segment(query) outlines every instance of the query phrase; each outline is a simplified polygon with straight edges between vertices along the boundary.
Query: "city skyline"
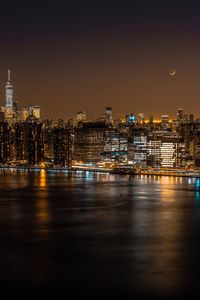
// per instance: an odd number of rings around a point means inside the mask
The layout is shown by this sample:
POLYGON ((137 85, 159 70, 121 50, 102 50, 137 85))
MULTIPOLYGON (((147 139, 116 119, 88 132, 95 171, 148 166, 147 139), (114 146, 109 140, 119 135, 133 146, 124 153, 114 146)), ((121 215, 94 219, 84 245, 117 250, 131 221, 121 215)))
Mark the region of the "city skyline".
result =
MULTIPOLYGON (((14 93, 14 89, 13 85, 11 81, 11 71, 9 68, 7 71, 7 81, 5 81, 5 87, 3 103, 8 109, 12 108, 14 103, 16 103, 20 110, 21 109, 26 109, 30 110, 32 109, 30 108, 35 106, 26 103, 26 106, 20 105, 24 102, 20 103, 19 103, 18 99, 15 99, 14 93)), ((154 116, 154 122, 156 119, 156 122, 162 121, 162 117, 165 116, 169 117, 169 122, 176 118, 176 114, 174 111, 170 116, 167 111, 159 115, 154 114, 156 113, 148 114, 144 114, 144 110, 140 112, 136 111, 123 112, 125 113, 115 111, 114 115, 116 118, 133 114, 134 117, 141 114, 143 115, 145 121, 148 121, 150 117, 154 116)), ((64 118, 65 121, 69 119, 69 120, 75 118, 77 114, 84 112, 85 116, 85 120, 92 120, 92 119, 89 115, 89 119, 87 113, 85 110, 84 110, 80 110, 75 113, 68 118, 64 118)), ((188 112, 184 111, 185 110, 181 107, 177 108, 183 110, 185 114, 188 115, 193 114, 193 117, 198 118, 199 118, 199 116, 190 111, 188 112)), ((175 76, 177 71, 175 69, 171 69, 168 74, 171 78, 175 76)), ((102 116, 104 115, 104 111, 100 111, 94 118, 94 114, 93 116, 93 120, 97 119, 102 116)), ((47 118, 40 118, 44 120, 48 118, 52 118, 48 116, 45 117, 47 118)), ((36 107, 40 108, 40 105, 36 105, 36 107)), ((3 111, 4 110, 4 106, 2 106, 3 111)), ((27 117, 30 114, 28 113, 27 117)), ((62 119, 60 118, 58 117, 58 119, 62 119)), ((44 114, 45 116, 45 111, 44 114)))
POLYGON ((200 2, 192 0, 43 0, 11 0, 1 1, 0 10, 0 225, 0 266, 1 294, 5 294, 7 299, 38 297, 61 299, 157 299, 191 299, 198 294, 198 266, 200 247, 199 233, 200 229, 200 41, 200 2))
MULTIPOLYGON (((65 119, 70 118, 79 110, 85 110, 92 119, 98 116, 105 106, 112 106, 116 112, 143 112, 147 115, 168 113, 172 115, 177 108, 182 107, 189 113, 193 111, 200 116, 200 110, 197 104, 200 97, 199 83, 200 73, 200 65, 199 56, 200 48, 199 37, 200 23, 198 15, 199 9, 199 3, 182 1, 181 6, 177 1, 160 3, 156 1, 141 1, 137 4, 133 1, 112 1, 104 2, 80 1, 69 2, 59 1, 56 5, 52 2, 44 3, 17 1, 2 4, 0 25, 1 39, 0 82, 4 83, 7 69, 12 69, 12 82, 15 89, 15 97, 24 107, 29 103, 40 103, 44 119, 49 116, 56 119, 61 118, 65 119), (177 72, 174 77, 169 76, 169 71, 174 68, 177 72)), ((4 91, 1 86, 0 95, 3 102, 4 91)))

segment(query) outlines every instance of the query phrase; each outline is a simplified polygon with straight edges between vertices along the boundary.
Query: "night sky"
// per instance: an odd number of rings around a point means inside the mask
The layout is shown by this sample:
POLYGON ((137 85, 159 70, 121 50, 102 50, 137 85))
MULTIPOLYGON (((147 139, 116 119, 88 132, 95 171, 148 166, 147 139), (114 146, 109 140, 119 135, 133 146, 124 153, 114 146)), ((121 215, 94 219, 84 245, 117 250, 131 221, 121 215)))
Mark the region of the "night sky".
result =
POLYGON ((151 0, 129 1, 83 1, 23 1, 17 0, 0 5, 0 90, 1 104, 4 104, 4 90, 7 72, 10 67, 15 99, 23 106, 34 104, 41 104, 42 118, 69 118, 75 115, 77 111, 86 110, 89 118, 95 118, 103 114, 105 106, 112 106, 114 114, 145 112, 145 116, 165 114, 175 115, 177 108, 182 107, 186 113, 194 112, 196 116, 200 116, 200 4, 192 1, 155 1, 151 0), (173 68, 178 72, 172 78, 168 72, 173 68))

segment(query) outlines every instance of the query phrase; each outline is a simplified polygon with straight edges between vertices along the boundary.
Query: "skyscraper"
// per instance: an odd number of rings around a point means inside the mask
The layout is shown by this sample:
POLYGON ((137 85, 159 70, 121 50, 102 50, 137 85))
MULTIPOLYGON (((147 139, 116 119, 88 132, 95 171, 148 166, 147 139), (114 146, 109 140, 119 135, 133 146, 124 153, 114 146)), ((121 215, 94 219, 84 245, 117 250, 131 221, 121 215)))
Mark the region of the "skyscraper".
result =
POLYGON ((10 70, 8 70, 8 80, 6 84, 6 100, 5 107, 9 107, 12 108, 13 106, 13 87, 10 81, 10 70))
POLYGON ((106 107, 105 116, 106 124, 111 125, 113 122, 113 118, 112 107, 106 107))
POLYGON ((38 105, 31 105, 29 109, 30 111, 30 115, 37 117, 35 118, 39 120, 40 118, 40 106, 38 105))
POLYGON ((7 123, 11 124, 13 121, 14 114, 13 109, 13 87, 10 81, 10 70, 8 70, 8 80, 6 84, 5 102, 5 106, 3 107, 2 108, 2 112, 4 112, 4 119, 7 123))

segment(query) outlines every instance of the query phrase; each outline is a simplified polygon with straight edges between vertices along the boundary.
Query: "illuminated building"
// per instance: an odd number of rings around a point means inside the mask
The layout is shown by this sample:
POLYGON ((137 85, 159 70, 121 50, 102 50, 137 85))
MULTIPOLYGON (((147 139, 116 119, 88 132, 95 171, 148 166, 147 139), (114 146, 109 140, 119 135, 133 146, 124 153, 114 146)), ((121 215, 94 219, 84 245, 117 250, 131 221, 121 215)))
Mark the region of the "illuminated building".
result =
POLYGON ((155 167, 171 168, 176 167, 181 167, 185 165, 185 145, 184 141, 180 137, 178 133, 169 132, 163 131, 157 131, 157 132, 150 133, 148 137, 147 154, 147 161, 150 166, 155 167))
POLYGON ((160 148, 161 152, 161 167, 175 167, 176 165, 176 160, 177 154, 176 156, 178 149, 178 144, 173 142, 167 141, 163 141, 160 148))
POLYGON ((10 70, 8 70, 8 80, 6 86, 6 96, 5 107, 8 107, 13 108, 13 86, 11 85, 10 78, 10 70))
POLYGON ((44 154, 43 141, 42 123, 33 122, 28 120, 27 125, 27 132, 28 152, 28 162, 31 164, 38 164, 43 161, 44 154))
POLYGON ((138 123, 143 122, 144 122, 144 113, 138 113, 137 116, 136 120, 138 121, 136 122, 140 122, 138 123))
POLYGON ((1 122, 0 125, 0 163, 5 164, 10 161, 10 128, 8 124, 4 122, 1 122))
POLYGON ((196 167, 200 167, 200 140, 197 138, 198 139, 194 139, 190 141, 189 146, 189 152, 191 160, 188 164, 193 165, 196 167))
POLYGON ((124 131, 120 125, 117 129, 112 128, 105 131, 104 142, 104 150, 102 154, 102 160, 104 161, 127 162, 128 150, 128 136, 127 129, 126 127, 124 131))
POLYGON ((135 121, 135 117, 132 113, 129 115, 127 115, 127 117, 126 121, 127 125, 132 125, 135 121))
POLYGON ((169 115, 161 115, 161 125, 162 129, 166 130, 171 129, 171 123, 169 123, 169 115))
POLYGON ((162 124, 168 124, 169 122, 169 115, 161 115, 161 120, 162 124))
POLYGON ((37 117, 35 118, 39 120, 40 118, 40 106, 38 105, 32 105, 29 107, 30 113, 30 115, 37 117))
POLYGON ((22 164, 26 163, 31 165, 38 164, 43 161, 44 153, 42 124, 37 122, 33 119, 29 117, 26 122, 19 122, 15 123, 13 127, 15 135, 14 139, 15 151, 15 160, 16 160, 18 164, 22 164))
POLYGON ((32 105, 29 107, 23 107, 19 110, 18 103, 18 102, 13 100, 13 87, 10 80, 10 70, 8 70, 8 79, 6 84, 5 97, 5 105, 1 107, 1 116, 0 120, 6 122, 10 125, 11 125, 19 121, 26 121, 27 118, 31 115, 35 117, 39 120, 40 118, 40 106, 36 105, 32 105))
POLYGON ((161 163, 161 154, 160 150, 161 144, 161 140, 157 138, 158 137, 154 134, 149 137, 148 136, 147 153, 147 164, 152 167, 160 167, 161 163))
POLYGON ((18 102, 16 101, 14 101, 13 104, 13 119, 14 123, 18 121, 20 121, 20 110, 18 106, 18 102))
POLYGON ((54 154, 53 137, 53 129, 52 124, 46 124, 44 121, 43 126, 44 124, 43 129, 44 149, 44 160, 49 162, 53 163, 54 159, 54 154))
POLYGON ((200 167, 200 143, 199 143, 195 145, 194 152, 194 163, 195 167, 200 167))
POLYGON ((144 129, 132 129, 131 131, 129 145, 129 161, 133 161, 134 165, 135 163, 146 164, 147 162, 147 131, 144 129))
POLYGON ((106 106, 105 117, 106 124, 111 125, 113 122, 113 118, 112 107, 107 107, 106 106))
POLYGON ((29 107, 22 107, 20 110, 20 119, 22 122, 27 120, 28 116, 29 118, 30 112, 29 107))
POLYGON ((4 121, 10 124, 13 122, 13 113, 14 115, 13 108, 13 87, 10 81, 10 70, 8 70, 8 80, 6 84, 5 101, 5 106, 2 107, 2 112, 4 112, 4 121))
POLYGON ((151 114, 149 117, 149 123, 152 124, 153 124, 154 118, 151 114))
POLYGON ((87 123, 82 123, 81 126, 74 129, 74 149, 73 160, 78 161, 82 161, 86 163, 95 163, 101 160, 101 154, 104 150, 104 134, 107 128, 106 124, 101 122, 89 122, 87 123))
POLYGON ((87 118, 86 113, 85 111, 79 111, 81 112, 77 112, 75 119, 76 123, 82 122, 86 122, 87 118))
POLYGON ((17 122, 14 124, 15 136, 15 158, 16 160, 19 164, 24 163, 28 163, 28 154, 27 156, 28 151, 28 147, 27 130, 27 123, 23 122, 17 122))
POLYGON ((65 166, 69 167, 71 166, 72 158, 72 133, 68 128, 64 127, 65 128, 59 127, 55 127, 57 128, 53 128, 52 132, 53 146, 53 152, 54 156, 53 161, 54 161, 54 165, 59 166, 65 166))

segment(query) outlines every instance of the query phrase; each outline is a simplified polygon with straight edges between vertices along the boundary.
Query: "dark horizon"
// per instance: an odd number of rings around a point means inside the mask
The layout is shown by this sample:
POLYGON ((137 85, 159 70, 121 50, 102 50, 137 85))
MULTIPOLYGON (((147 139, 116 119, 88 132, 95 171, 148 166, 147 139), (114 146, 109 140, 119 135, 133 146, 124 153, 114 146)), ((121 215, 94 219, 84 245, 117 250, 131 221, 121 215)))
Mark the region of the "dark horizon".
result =
POLYGON ((200 109, 197 105, 200 95, 199 83, 200 73, 200 44, 199 40, 200 22, 199 18, 200 4, 182 1, 181 5, 177 1, 160 3, 156 1, 140 1, 139 3, 131 1, 98 1, 94 3, 90 1, 77 1, 39 2, 12 1, 1 5, 0 20, 1 57, 0 64, 0 101, 3 106, 7 69, 11 69, 11 78, 14 88, 14 97, 23 107, 33 103, 41 106, 42 118, 60 118, 67 119, 73 117, 79 110, 85 110, 90 119, 103 115, 105 106, 112 106, 114 114, 144 112, 146 116, 166 114, 174 116, 178 107, 182 107, 187 114, 194 112, 196 116, 200 116, 200 109), (169 76, 169 71, 173 67, 177 72, 174 77, 169 76))

